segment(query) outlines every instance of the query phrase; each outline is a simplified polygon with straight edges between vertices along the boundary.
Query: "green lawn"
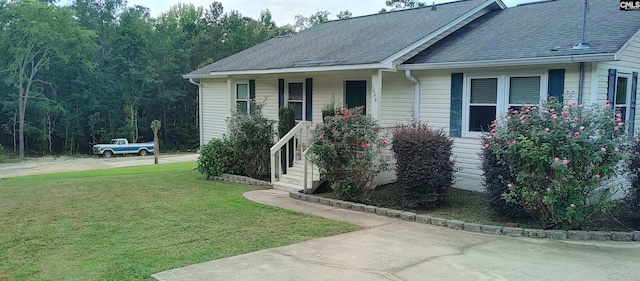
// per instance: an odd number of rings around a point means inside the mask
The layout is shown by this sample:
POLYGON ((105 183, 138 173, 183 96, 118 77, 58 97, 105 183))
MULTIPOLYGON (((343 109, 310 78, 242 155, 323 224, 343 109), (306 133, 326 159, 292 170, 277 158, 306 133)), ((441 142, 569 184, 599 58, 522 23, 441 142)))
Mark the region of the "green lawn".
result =
POLYGON ((294 243, 318 237, 322 237, 357 230, 357 226, 333 221, 255 203, 244 198, 241 194, 253 188, 235 184, 206 181, 193 169, 196 163, 175 164, 124 168, 0 179, 0 280, 150 280, 150 274, 191 264, 294 243))

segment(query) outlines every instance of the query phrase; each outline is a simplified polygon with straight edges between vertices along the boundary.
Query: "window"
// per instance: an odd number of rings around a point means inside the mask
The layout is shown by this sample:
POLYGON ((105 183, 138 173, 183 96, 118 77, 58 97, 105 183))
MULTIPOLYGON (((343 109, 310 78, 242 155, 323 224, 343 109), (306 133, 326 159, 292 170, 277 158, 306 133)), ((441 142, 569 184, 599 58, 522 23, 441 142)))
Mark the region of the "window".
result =
POLYGON ((520 109, 525 105, 535 105, 540 103, 540 101, 546 99, 547 92, 546 87, 546 75, 542 73, 538 74, 514 75, 503 74, 488 76, 467 76, 465 99, 466 103, 466 110, 463 110, 463 117, 466 122, 466 132, 486 132, 490 130, 490 124, 509 109, 510 110, 520 109))
POLYGON ((631 91, 630 79, 629 75, 625 74, 618 74, 616 81, 615 99, 614 101, 615 109, 620 112, 622 116, 623 122, 628 120, 630 112, 629 107, 630 107, 631 97, 630 93, 631 91))
POLYGON ((306 115, 305 108, 305 104, 304 83, 302 82, 290 82, 287 84, 288 88, 288 101, 289 107, 293 108, 295 112, 295 120, 300 121, 304 121, 306 115))
POLYGON ((248 83, 244 82, 239 82, 241 83, 236 83, 236 106, 237 112, 242 114, 246 114, 249 112, 250 102, 249 87, 248 83))

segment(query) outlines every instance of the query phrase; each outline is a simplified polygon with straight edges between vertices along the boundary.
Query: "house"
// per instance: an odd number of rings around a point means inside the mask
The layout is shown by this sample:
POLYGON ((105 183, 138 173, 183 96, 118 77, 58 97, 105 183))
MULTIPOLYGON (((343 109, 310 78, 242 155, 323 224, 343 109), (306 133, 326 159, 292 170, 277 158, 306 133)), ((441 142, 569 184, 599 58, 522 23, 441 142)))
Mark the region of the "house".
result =
POLYGON ((456 187, 471 190, 482 190, 480 162, 480 135, 490 122, 511 107, 537 104, 551 96, 586 104, 603 104, 607 99, 622 111, 632 130, 640 117, 636 108, 637 85, 640 68, 640 11, 622 11, 616 2, 608 0, 589 0, 585 16, 585 0, 560 0, 539 2, 508 8, 499 0, 469 0, 328 22, 291 36, 275 38, 183 76, 199 85, 201 145, 226 133, 226 120, 233 111, 246 106, 246 97, 261 99, 265 96, 277 97, 277 101, 268 102, 263 111, 267 117, 276 120, 278 108, 287 104, 294 107, 302 128, 321 121, 321 108, 334 97, 339 104, 348 107, 364 105, 368 113, 385 128, 417 119, 437 128, 445 128, 455 140, 454 152, 459 169, 456 187))

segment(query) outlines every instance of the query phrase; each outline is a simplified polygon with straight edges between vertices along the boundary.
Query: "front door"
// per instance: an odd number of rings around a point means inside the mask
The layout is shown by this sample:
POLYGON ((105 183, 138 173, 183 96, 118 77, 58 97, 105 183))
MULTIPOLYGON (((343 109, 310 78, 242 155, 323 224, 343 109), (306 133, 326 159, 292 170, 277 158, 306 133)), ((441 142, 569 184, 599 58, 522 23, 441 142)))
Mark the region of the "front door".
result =
MULTIPOLYGON (((360 107, 366 105, 366 96, 367 82, 364 80, 360 80, 358 81, 345 81, 345 105, 347 108, 360 107)), ((364 108, 363 113, 367 114, 366 113, 366 108, 364 108)))

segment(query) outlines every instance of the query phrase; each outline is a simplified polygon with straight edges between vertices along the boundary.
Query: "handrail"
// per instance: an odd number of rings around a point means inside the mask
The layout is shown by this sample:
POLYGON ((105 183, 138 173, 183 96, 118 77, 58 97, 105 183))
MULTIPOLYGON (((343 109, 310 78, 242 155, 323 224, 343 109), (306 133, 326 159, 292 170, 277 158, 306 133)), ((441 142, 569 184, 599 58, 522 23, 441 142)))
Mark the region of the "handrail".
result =
MULTIPOLYGON (((295 126, 277 142, 270 149, 271 171, 271 184, 275 183, 276 179, 276 176, 281 174, 281 169, 276 169, 280 160, 281 156, 281 149, 286 146, 287 148, 286 155, 286 165, 289 166, 289 141, 292 139, 305 128, 309 128, 312 123, 309 121, 301 121, 295 126)), ((294 148, 296 144, 294 140, 294 148)))
POLYGON ((311 126, 311 122, 309 121, 301 121, 295 126, 277 142, 272 146, 270 150, 270 154, 272 155, 274 154, 284 146, 292 138, 300 131, 304 128, 302 127, 307 127, 311 126))
MULTIPOLYGON (((303 178, 304 182, 303 187, 303 193, 306 194, 307 194, 308 184, 308 159, 307 155, 313 145, 312 143, 309 147, 307 147, 302 154, 304 158, 304 167, 303 178)), ((313 171, 311 177, 311 181, 313 184, 313 171)), ((313 170, 313 165, 312 167, 312 172, 313 170)))

